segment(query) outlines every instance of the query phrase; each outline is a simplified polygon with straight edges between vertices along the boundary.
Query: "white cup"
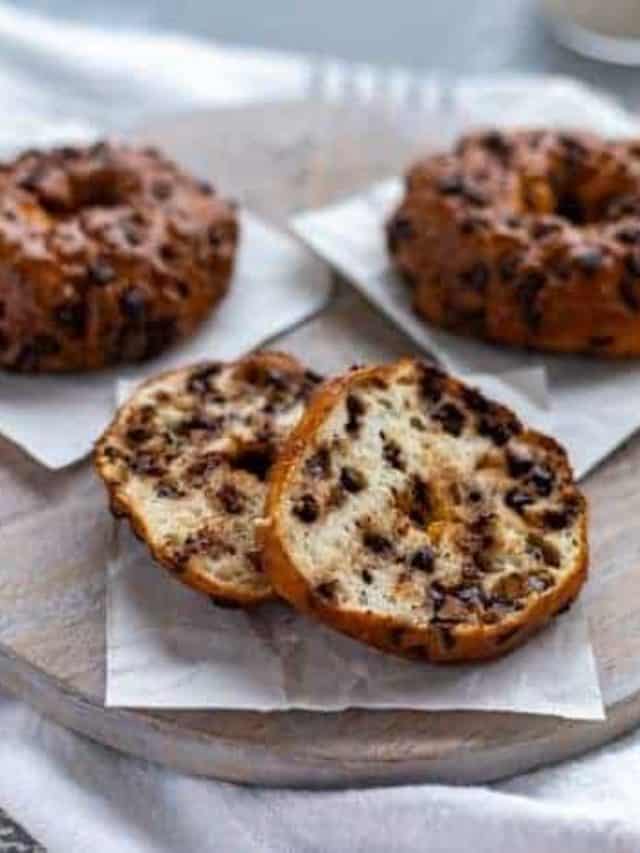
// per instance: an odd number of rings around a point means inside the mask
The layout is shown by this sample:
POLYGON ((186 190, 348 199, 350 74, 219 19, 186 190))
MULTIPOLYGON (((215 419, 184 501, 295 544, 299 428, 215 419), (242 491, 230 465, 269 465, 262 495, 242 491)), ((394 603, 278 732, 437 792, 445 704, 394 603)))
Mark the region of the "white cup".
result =
POLYGON ((640 64, 640 0, 541 0, 543 10, 556 35, 561 42, 579 52, 600 59, 625 64, 640 64))

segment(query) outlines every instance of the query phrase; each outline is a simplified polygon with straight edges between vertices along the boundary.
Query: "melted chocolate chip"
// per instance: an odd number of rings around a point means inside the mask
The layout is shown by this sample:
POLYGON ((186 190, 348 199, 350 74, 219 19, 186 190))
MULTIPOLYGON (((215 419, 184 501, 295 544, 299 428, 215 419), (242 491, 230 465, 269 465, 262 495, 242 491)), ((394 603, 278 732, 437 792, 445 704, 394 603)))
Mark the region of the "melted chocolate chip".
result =
POLYGON ((214 362, 205 365, 192 371, 189 375, 186 385, 188 391, 192 393, 205 394, 212 389, 211 380, 221 372, 223 365, 219 362, 214 362))
POLYGON ((540 496, 546 497, 550 495, 554 484, 554 476, 552 472, 539 465, 535 465, 526 481, 533 485, 540 496))
POLYGON ((530 472, 534 464, 532 460, 524 457, 521 457, 512 452, 506 454, 507 467, 511 477, 519 478, 524 476, 530 472))
POLYGON ((523 514, 524 509, 534 503, 535 499, 529 494, 516 488, 509 490, 505 496, 505 504, 510 508, 519 514, 523 514))
POLYGON ((146 313, 146 301, 144 293, 135 287, 130 287, 121 294, 119 301, 120 310, 123 315, 134 324, 139 324, 144 321, 146 313))
POLYGON ((428 484, 417 475, 413 475, 411 482, 410 493, 410 504, 408 513, 411 520, 419 526, 423 526, 427 523, 431 510, 431 501, 428 484))
POLYGON ((270 445, 246 448, 238 452, 230 459, 230 463, 233 468, 237 470, 242 470, 251 474, 261 481, 265 481, 272 465, 275 455, 275 448, 270 445))
POLYGON ((292 511, 303 523, 313 523, 319 516, 319 507, 316 499, 311 493, 305 493, 293 505, 292 511))
POLYGON ((411 567, 420 571, 427 573, 432 573, 434 569, 435 556, 433 550, 429 546, 425 545, 414 552, 410 559, 410 563, 411 567))
POLYGON ((507 161, 510 157, 512 152, 512 145, 504 135, 497 131, 490 131, 480 140, 486 149, 503 162, 507 161))
POLYGON ((484 292, 489 281, 490 275, 488 266, 484 262, 479 262, 460 273, 459 278, 461 283, 466 287, 475 292, 480 294, 484 292))
POLYGON ((521 263, 521 259, 519 255, 510 253, 502 256, 498 263, 498 270, 502 281, 507 282, 513 281, 516 277, 521 263))
POLYGON ((97 259, 87 267, 87 273, 89 281, 94 285, 101 286, 108 284, 115 279, 116 275, 115 271, 109 263, 101 259, 97 259))
POLYGON ((385 439, 383 443, 383 459, 393 468, 400 471, 404 471, 406 467, 406 464, 403 458, 401 446, 393 439, 385 439))
POLYGON ((411 221, 408 217, 402 215, 398 215, 389 222, 387 229, 387 240, 390 253, 395 253, 399 247, 400 243, 412 239, 415 235, 415 230, 411 221))
POLYGON ((543 524, 552 530, 561 530, 567 527, 572 519, 573 513, 565 509, 563 510, 549 510, 544 513, 543 518, 543 524))
POLYGON ((442 371, 428 365, 422 364, 420 374, 420 393, 424 399, 432 403, 438 403, 442 397, 443 387, 445 383, 445 376, 442 371))
POLYGON ((535 270, 530 270, 523 275, 518 284, 518 297, 526 325, 533 331, 537 331, 540 325, 542 314, 538 302, 539 295, 546 283, 546 276, 543 272, 535 270))
POLYGON ((245 503, 245 496, 231 483, 224 483, 217 492, 216 495, 226 512, 230 514, 239 514, 243 511, 245 503))
POLYGON ((178 488, 175 484, 165 480, 161 480, 156 486, 155 491, 157 496, 161 498, 172 499, 176 499, 183 496, 184 492, 178 488))
POLYGON ((347 491, 351 493, 357 493, 361 491, 366 487, 367 483, 365 475, 357 469, 351 466, 345 466, 341 469, 340 480, 340 485, 347 491))
POLYGON ((385 554, 392 551, 392 545, 390 540, 386 537, 372 531, 365 531, 363 535, 363 543, 366 548, 376 554, 385 554))
POLYGON ((477 429, 479 434, 490 439, 496 446, 500 447, 505 445, 513 435, 519 433, 522 428, 519 422, 514 418, 509 417, 502 420, 497 416, 492 417, 488 416, 483 416, 478 420, 477 429))
POLYGON ((487 413, 491 411, 492 406, 489 400, 477 389, 464 386, 462 394, 465 404, 473 411, 479 413, 487 413))
POLYGON ((315 587, 315 593, 322 598, 328 601, 332 601, 335 597, 338 588, 338 584, 336 580, 321 583, 315 587))
POLYGON ((318 449, 315 453, 306 460, 305 467, 305 471, 309 476, 321 479, 326 479, 330 476, 331 470, 331 459, 329 449, 325 446, 318 449))
POLYGON ((360 421, 366 410, 365 405, 361 399, 354 394, 349 394, 346 399, 346 406, 348 417, 345 428, 347 432, 354 434, 358 432, 360 425, 360 421))
POLYGON ((173 192, 173 188, 170 181, 163 179, 155 179, 151 185, 151 193, 154 198, 159 201, 164 201, 170 198, 173 192))
POLYGON ((463 413, 453 403, 445 403, 432 414, 433 419, 440 423, 445 432, 457 437, 461 435, 465 422, 465 418, 463 413))
POLYGON ((461 175, 457 174, 450 174, 440 178, 437 183, 437 187, 440 193, 444 195, 461 195, 465 189, 465 184, 461 175))
POLYGON ((78 301, 62 303, 53 310, 53 320, 75 337, 82 337, 86 331, 87 313, 87 307, 86 303, 78 301))
POLYGON ((573 256, 576 263, 582 272, 589 276, 593 275, 601 269, 604 263, 605 258, 601 249, 597 247, 588 247, 573 256))

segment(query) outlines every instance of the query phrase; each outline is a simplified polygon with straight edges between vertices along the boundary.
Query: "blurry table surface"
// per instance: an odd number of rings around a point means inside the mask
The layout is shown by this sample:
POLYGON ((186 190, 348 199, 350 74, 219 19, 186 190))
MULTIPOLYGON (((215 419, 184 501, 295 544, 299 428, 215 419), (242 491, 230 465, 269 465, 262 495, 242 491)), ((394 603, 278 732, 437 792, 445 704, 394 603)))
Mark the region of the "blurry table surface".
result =
POLYGON ((557 44, 548 32, 538 10, 538 0, 405 0, 400 3, 372 3, 368 0, 325 0, 321 3, 290 0, 236 0, 232 3, 214 3, 204 0, 124 0, 8 0, 14 5, 64 17, 112 26, 172 29, 232 44, 256 46, 342 58, 353 61, 426 70, 438 69, 453 75, 494 72, 504 70, 570 74, 619 95, 630 107, 640 107, 640 69, 604 64, 578 56, 557 44))

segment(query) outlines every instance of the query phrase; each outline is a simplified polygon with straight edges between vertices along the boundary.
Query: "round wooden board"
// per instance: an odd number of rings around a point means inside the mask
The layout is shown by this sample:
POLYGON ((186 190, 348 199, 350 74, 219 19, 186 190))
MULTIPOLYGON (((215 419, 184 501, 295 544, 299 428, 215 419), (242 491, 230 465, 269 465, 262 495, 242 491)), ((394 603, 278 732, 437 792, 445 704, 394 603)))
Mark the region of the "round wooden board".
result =
MULTIPOLYGON (((463 712, 436 713, 353 710, 341 713, 159 712, 105 708, 103 704, 105 669, 105 577, 103 556, 113 528, 102 490, 86 462, 57 473, 49 473, 7 442, 0 442, 0 683, 58 722, 117 749, 188 772, 237 782, 320 787, 425 781, 456 783, 486 782, 572 756, 615 737, 640 722, 640 572, 636 564, 640 550, 640 490, 636 489, 640 436, 621 449, 585 481, 591 508, 592 576, 584 595, 608 714, 605 722, 580 722, 540 716, 463 712), (40 540, 39 530, 55 523, 61 546, 54 551, 40 540), (77 558, 60 560, 59 554, 77 553, 77 558)), ((327 105, 283 104, 202 114, 153 124, 140 135, 159 144, 204 175, 215 176, 221 185, 280 225, 292 210, 319 204, 402 168, 415 146, 399 135, 389 115, 327 105)), ((391 359, 416 349, 348 287, 338 282, 328 310, 275 342, 327 372, 354 362, 391 359)))

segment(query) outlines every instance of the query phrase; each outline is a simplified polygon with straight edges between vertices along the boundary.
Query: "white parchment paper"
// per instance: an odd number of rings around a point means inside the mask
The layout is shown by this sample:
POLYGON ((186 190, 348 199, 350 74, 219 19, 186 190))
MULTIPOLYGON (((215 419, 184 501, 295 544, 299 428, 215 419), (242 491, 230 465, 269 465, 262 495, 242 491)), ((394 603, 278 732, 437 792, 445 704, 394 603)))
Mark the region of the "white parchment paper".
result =
MULTIPOLYGON (((135 540, 124 523, 115 527, 113 549, 108 570, 106 704, 111 706, 177 708, 240 708, 266 711, 296 708, 333 712, 347 707, 502 710, 601 720, 604 713, 584 612, 581 603, 522 648, 499 661, 481 666, 436 667, 407 662, 377 652, 296 614, 283 604, 270 604, 249 612, 224 610, 213 606, 206 597, 182 586, 151 561, 145 548, 135 540)), ((549 425, 549 402, 544 370, 529 367, 504 376, 476 375, 471 378, 487 394, 502 399, 530 423, 545 431, 549 425)), ((124 399, 131 392, 131 383, 119 383, 118 400, 124 399)))
MULTIPOLYGON (((564 356, 543 356, 495 346, 456 336, 428 325, 412 311, 410 292, 390 268, 382 226, 402 196, 401 180, 392 179, 324 209, 303 213, 294 219, 291 226, 306 243, 350 280, 371 302, 395 321, 414 341, 439 358, 449 368, 462 375, 477 371, 500 373, 534 365, 545 371, 550 393, 551 433, 567 447, 576 475, 583 476, 640 427, 640 365, 637 361, 612 363, 591 358, 564 356)), ((453 124, 461 130, 472 125, 538 125, 593 129, 609 137, 640 134, 640 126, 618 104, 578 83, 564 79, 515 78, 467 82, 455 89, 453 124)))
POLYGON ((142 366, 66 376, 43 376, 15 375, 0 371, 0 433, 23 448, 38 461, 50 468, 61 468, 85 456, 113 414, 114 383, 119 376, 138 379, 171 367, 209 358, 234 358, 250 350, 313 314, 325 304, 329 295, 329 279, 325 267, 293 239, 273 229, 248 213, 242 213, 242 233, 237 266, 229 293, 195 335, 142 366))

